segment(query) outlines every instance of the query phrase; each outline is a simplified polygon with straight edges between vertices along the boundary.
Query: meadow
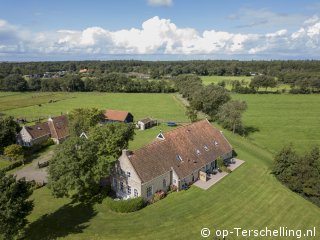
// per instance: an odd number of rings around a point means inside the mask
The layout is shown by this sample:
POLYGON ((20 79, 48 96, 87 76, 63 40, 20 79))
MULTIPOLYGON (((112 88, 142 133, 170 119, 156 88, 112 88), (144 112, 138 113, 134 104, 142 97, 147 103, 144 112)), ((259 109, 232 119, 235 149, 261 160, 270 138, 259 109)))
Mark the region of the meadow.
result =
POLYGON ((65 114, 76 108, 83 107, 87 108, 94 107, 100 109, 113 109, 129 111, 133 114, 136 120, 147 117, 151 117, 159 119, 168 120, 186 121, 187 120, 180 102, 176 99, 174 94, 138 94, 108 93, 38 93, 28 93, 12 94, 0 93, 0 112, 4 114, 16 117, 24 117, 28 120, 32 120, 41 117, 48 118, 46 117, 60 115, 61 113, 65 114))
MULTIPOLYGON (((308 229, 315 226, 319 232, 320 222, 320 209, 300 196, 292 192, 276 180, 271 173, 274 152, 288 142, 292 142, 300 150, 308 149, 312 144, 320 144, 319 120, 320 112, 320 95, 269 95, 265 94, 247 95, 232 94, 232 98, 246 100, 248 104, 248 109, 244 116, 244 124, 252 132, 246 137, 235 135, 225 130, 222 130, 236 151, 239 158, 245 160, 245 164, 208 190, 202 190, 193 186, 188 190, 170 194, 168 197, 135 213, 123 214, 112 212, 104 202, 91 205, 73 204, 68 198, 58 199, 53 198, 46 187, 36 190, 32 196, 35 206, 33 212, 28 218, 30 222, 26 232, 26 239, 167 239, 202 239, 199 232, 203 228, 233 230, 234 226, 246 229, 262 229, 266 227, 277 229, 282 226, 294 229, 308 229)), ((0 108, 4 107, 1 101, 9 102, 9 97, 18 107, 1 111, 7 115, 34 117, 67 112, 76 107, 95 107, 103 109, 109 108, 127 110, 133 113, 136 120, 148 116, 163 119, 171 119, 179 121, 187 121, 183 104, 178 101, 174 94, 149 94, 65 93, 56 97, 63 99, 52 103, 44 100, 40 108, 38 104, 25 106, 23 101, 19 99, 19 93, 6 96, 0 94, 0 108)), ((172 128, 161 125, 145 131, 136 131, 135 139, 130 144, 130 149, 136 149, 153 140, 160 130, 166 131, 172 128)), ((31 97, 34 93, 21 94, 31 97)))
MULTIPOLYGON (((216 84, 223 81, 226 83, 225 87, 227 90, 231 90, 232 88, 232 81, 239 80, 243 85, 248 87, 252 78, 254 77, 250 76, 202 76, 201 78, 204 85, 208 85, 212 83, 215 84, 216 84)), ((266 90, 271 91, 283 90, 288 91, 290 90, 290 86, 287 84, 279 84, 277 87, 273 88, 269 88, 266 90)), ((260 88, 259 91, 265 91, 265 89, 264 88, 260 88)))

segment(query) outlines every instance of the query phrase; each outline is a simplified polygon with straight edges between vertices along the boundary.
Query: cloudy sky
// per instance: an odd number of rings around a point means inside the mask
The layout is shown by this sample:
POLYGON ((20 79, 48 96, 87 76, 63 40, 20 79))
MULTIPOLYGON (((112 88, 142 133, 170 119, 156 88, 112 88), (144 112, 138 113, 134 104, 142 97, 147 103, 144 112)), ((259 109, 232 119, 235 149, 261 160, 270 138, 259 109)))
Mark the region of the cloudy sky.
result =
POLYGON ((320 59, 320 1, 304 0, 284 0, 254 1, 226 0, 222 1, 206 0, 97 0, 90 1, 74 0, 57 0, 53 1, 33 0, 24 1, 20 0, 0 0, 0 61, 59 60, 114 59, 140 59, 153 60, 200 59, 320 59))

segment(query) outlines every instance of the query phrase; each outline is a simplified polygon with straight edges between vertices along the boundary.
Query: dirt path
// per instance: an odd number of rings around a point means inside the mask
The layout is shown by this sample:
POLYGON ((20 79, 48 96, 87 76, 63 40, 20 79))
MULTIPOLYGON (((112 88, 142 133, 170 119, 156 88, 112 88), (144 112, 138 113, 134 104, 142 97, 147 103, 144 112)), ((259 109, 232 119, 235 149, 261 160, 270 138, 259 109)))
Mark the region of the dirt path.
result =
POLYGON ((47 183, 47 167, 41 168, 39 170, 38 163, 39 162, 44 162, 50 160, 53 155, 53 150, 51 149, 43 153, 37 158, 32 161, 33 162, 29 164, 14 173, 17 177, 17 179, 20 179, 24 177, 27 181, 31 181, 33 180, 39 183, 47 183))

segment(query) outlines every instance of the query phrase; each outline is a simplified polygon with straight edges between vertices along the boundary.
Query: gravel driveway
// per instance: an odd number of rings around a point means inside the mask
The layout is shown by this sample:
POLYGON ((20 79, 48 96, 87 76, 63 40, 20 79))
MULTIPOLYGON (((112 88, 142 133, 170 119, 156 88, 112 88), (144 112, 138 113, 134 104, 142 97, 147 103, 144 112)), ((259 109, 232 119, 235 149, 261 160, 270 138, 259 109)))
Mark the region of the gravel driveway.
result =
POLYGON ((21 169, 17 171, 13 174, 17 176, 17 179, 20 179, 24 177, 27 181, 31 181, 33 180, 39 183, 47 183, 47 167, 41 168, 38 167, 38 162, 43 162, 48 160, 52 157, 53 153, 53 149, 43 153, 37 158, 32 161, 32 162, 21 169))

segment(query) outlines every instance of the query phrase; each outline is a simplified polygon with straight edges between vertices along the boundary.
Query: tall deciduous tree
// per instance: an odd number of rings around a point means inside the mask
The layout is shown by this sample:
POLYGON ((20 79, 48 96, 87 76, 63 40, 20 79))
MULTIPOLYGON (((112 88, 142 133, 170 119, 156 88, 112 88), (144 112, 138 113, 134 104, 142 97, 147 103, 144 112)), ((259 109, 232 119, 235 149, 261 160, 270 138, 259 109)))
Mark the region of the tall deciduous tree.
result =
POLYGON ((83 132, 88 132, 89 128, 94 126, 100 122, 102 122, 101 121, 103 117, 102 111, 95 108, 90 108, 92 109, 86 108, 79 108, 71 111, 68 116, 69 122, 69 127, 71 135, 78 136, 83 132))
POLYGON ((223 127, 233 131, 233 133, 241 131, 243 127, 242 126, 242 113, 247 109, 247 105, 246 102, 242 101, 235 100, 231 100, 220 107, 217 116, 218 122, 222 124, 223 127))
POLYGON ((14 239, 15 236, 19 235, 27 223, 26 217, 30 214, 33 208, 33 203, 29 198, 32 192, 31 184, 23 180, 18 180, 12 175, 7 175, 2 171, 0 169, 0 239, 14 239))
POLYGON ((128 147, 128 141, 133 139, 134 130, 132 124, 116 123, 110 123, 105 125, 95 127, 89 131, 88 139, 76 137, 71 137, 57 148, 54 158, 51 160, 49 168, 49 187, 55 197, 70 196, 76 200, 83 201, 89 199, 98 192, 101 178, 108 176, 113 165, 120 155, 121 154, 121 150, 128 147))
POLYGON ((228 92, 222 87, 217 85, 211 84, 204 88, 201 94, 197 96, 202 99, 202 111, 207 114, 213 119, 215 119, 218 112, 218 109, 224 104, 230 100, 230 96, 228 92))
POLYGON ((16 142, 16 136, 17 134, 20 130, 20 126, 15 122, 13 117, 9 116, 10 117, 0 117, 0 154, 3 153, 4 147, 5 147, 12 144, 16 142))

